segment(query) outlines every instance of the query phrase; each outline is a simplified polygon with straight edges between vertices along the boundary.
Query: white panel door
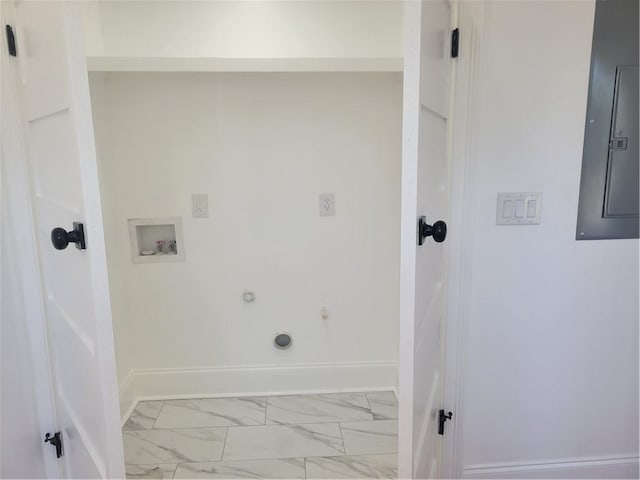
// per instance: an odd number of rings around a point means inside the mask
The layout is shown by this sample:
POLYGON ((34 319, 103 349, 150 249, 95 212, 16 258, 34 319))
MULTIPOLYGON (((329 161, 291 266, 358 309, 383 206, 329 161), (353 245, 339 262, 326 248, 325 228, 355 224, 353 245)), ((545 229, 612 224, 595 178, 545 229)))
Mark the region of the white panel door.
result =
POLYGON ((405 42, 402 196, 400 371, 399 473, 401 478, 436 478, 440 473, 441 441, 438 432, 438 413, 442 405, 444 327, 445 243, 436 242, 437 234, 425 238, 423 245, 418 245, 418 218, 425 215, 427 225, 435 226, 437 221, 447 221, 449 200, 448 183, 449 170, 448 164, 451 58, 450 59, 451 6, 448 0, 406 1, 405 42))
POLYGON ((43 1, 20 1, 14 3, 13 20, 17 43, 17 80, 30 184, 30 192, 52 374, 56 420, 63 439, 63 455, 60 461, 63 478, 124 478, 124 472, 110 306, 104 242, 86 65, 80 18, 71 2, 43 1), (51 233, 54 226, 71 230, 74 222, 83 222, 86 236, 86 250, 80 250, 72 243, 64 250, 53 249, 51 233))

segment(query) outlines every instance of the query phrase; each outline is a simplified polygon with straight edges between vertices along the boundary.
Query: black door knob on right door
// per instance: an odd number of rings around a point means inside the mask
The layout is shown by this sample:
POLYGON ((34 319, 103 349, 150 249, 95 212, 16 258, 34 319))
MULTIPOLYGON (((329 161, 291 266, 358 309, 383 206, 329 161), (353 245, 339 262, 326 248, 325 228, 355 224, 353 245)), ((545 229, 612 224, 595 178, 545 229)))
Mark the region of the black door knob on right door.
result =
POLYGON ((51 233, 51 242, 55 249, 60 250, 65 250, 70 243, 75 243, 76 247, 81 250, 86 249, 84 230, 83 224, 78 222, 73 222, 73 230, 67 232, 64 228, 58 227, 54 228, 51 233))
POLYGON ((443 242, 446 238, 447 232, 447 224, 443 221, 437 221, 432 225, 427 224, 425 216, 421 216, 418 221, 418 245, 423 245, 426 238, 431 236, 435 242, 439 243, 443 242))

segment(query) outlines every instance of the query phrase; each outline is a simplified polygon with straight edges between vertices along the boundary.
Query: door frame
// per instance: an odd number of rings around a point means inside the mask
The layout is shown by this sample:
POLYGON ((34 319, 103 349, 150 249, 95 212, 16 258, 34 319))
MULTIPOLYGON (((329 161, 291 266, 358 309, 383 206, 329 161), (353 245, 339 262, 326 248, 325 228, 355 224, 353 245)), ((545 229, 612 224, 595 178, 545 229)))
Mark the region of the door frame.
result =
MULTIPOLYGON (((450 202, 447 279, 445 356, 443 393, 444 407, 454 411, 453 421, 447 424, 448 434, 443 437, 442 478, 461 478, 463 470, 463 438, 464 386, 467 338, 470 321, 470 276, 474 241, 470 221, 476 197, 475 183, 477 160, 476 147, 478 140, 478 104, 481 94, 480 72, 485 30, 484 25, 487 7, 484 2, 471 2, 452 0, 452 17, 460 29, 460 55, 453 75, 452 128, 457 134, 450 141, 450 202)), ((15 142, 2 146, 7 153, 1 158, 3 174, 12 179, 5 196, 9 201, 10 227, 17 242, 16 256, 20 269, 20 284, 28 327, 31 352, 36 377, 38 420, 43 432, 55 430, 56 425, 51 367, 49 362, 44 310, 29 189, 23 134, 20 121, 21 115, 11 82, 17 81, 17 62, 3 54, 0 69, 2 76, 2 130, 15 142)), ((58 478, 60 474, 58 463, 46 444, 42 444, 48 478, 58 478)), ((12 2, 1 2, 0 15, 4 23, 12 24, 12 2)), ((1 51, 6 52, 6 40, 3 34, 0 44, 1 51)))
POLYGON ((471 323, 471 286, 472 257, 474 249, 474 215, 477 195, 476 182, 478 159, 477 150, 479 127, 478 112, 482 86, 481 78, 486 31, 486 11, 490 8, 485 1, 473 1, 455 0, 457 11, 457 23, 460 33, 460 48, 453 80, 452 117, 452 130, 456 134, 450 138, 450 186, 449 245, 448 254, 446 316, 445 357, 443 395, 443 407, 454 412, 453 421, 447 423, 443 444, 441 478, 462 478, 463 466, 466 352, 468 351, 468 334, 471 323))
MULTIPOLYGON (((8 203, 9 222, 1 227, 11 229, 11 235, 14 241, 14 255, 17 260, 19 276, 17 280, 22 297, 16 301, 22 301, 26 320, 30 353, 34 378, 30 379, 33 383, 37 396, 35 400, 39 425, 43 436, 42 447, 45 470, 48 478, 60 478, 61 471, 52 447, 44 443, 44 433, 58 431, 58 425, 55 413, 55 399, 46 328, 40 271, 37 255, 35 226, 33 218, 24 135, 21 122, 22 116, 18 102, 17 87, 19 66, 17 60, 7 55, 6 37, 2 34, 0 62, 1 81, 0 95, 3 155, 0 151, 2 172, 11 181, 3 182, 0 188, 6 188, 3 197, 8 203)), ((15 26, 15 15, 13 2, 2 1, 0 5, 1 25, 9 24, 15 26)))

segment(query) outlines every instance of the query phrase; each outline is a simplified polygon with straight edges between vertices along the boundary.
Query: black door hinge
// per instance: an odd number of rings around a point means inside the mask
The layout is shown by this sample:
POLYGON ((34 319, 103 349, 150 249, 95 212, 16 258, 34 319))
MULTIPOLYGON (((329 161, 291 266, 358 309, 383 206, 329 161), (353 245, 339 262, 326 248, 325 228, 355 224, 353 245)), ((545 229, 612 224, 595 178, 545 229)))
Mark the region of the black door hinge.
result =
POLYGON ((50 433, 46 433, 44 441, 45 443, 49 443, 56 448, 56 454, 57 458, 61 458, 63 454, 63 448, 61 432, 56 432, 52 437, 50 433))
POLYGON ((460 38, 459 30, 460 29, 456 28, 452 30, 451 37, 451 57, 453 58, 457 58, 459 54, 459 36, 460 38))
POLYGON ((8 51, 9 55, 14 57, 17 56, 17 51, 16 46, 15 37, 12 26, 7 24, 5 28, 6 32, 8 51))
POLYGON ((448 420, 452 419, 453 414, 452 412, 448 412, 448 414, 445 414, 445 410, 440 408, 439 412, 439 416, 438 420, 439 420, 438 432, 440 435, 444 435, 444 431, 445 423, 448 420))

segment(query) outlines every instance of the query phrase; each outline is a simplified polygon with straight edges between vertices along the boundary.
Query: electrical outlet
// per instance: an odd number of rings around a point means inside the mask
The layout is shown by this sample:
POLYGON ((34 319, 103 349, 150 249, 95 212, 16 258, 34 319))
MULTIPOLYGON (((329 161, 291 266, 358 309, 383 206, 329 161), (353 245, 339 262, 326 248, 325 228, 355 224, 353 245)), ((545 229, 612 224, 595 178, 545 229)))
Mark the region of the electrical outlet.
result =
POLYGON ((208 195, 206 194, 192 194, 192 218, 208 218, 209 214, 208 195))
POLYGON ((320 216, 335 216, 335 194, 319 194, 319 210, 320 216))

